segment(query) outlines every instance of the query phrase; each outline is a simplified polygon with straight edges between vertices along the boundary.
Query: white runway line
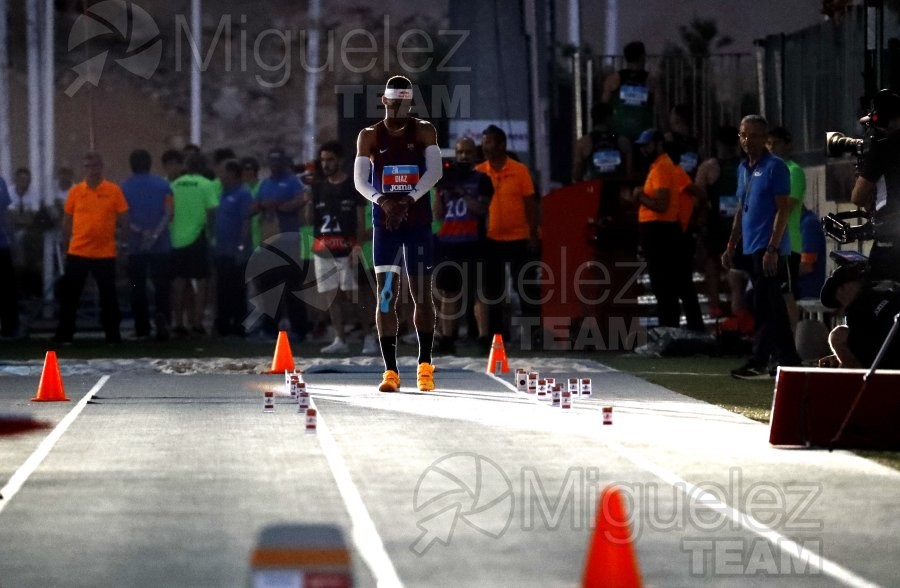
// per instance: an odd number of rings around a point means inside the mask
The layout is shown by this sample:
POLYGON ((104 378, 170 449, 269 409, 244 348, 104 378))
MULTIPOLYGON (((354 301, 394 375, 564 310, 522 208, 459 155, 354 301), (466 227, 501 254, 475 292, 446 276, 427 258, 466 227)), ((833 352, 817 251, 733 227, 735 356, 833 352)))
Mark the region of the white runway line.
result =
MULTIPOLYGON (((807 550, 799 544, 741 511, 726 504, 711 494, 688 482, 674 473, 616 442, 603 438, 599 438, 603 443, 620 456, 642 469, 653 474, 682 492, 688 500, 692 497, 701 499, 696 503, 706 507, 727 517, 744 529, 764 539, 791 557, 805 562, 812 568, 820 571, 843 585, 855 588, 878 588, 879 585, 868 580, 817 553, 807 550)), ((515 386, 489 372, 487 375, 502 383, 512 391, 516 391, 515 386)))
POLYGON ((0 502, 0 514, 9 503, 18 492, 30 476, 37 469, 53 448, 58 441, 83 410, 89 400, 100 390, 110 377, 109 375, 104 375, 98 381, 72 408, 35 450, 10 478, 6 485, 0 488, 0 494, 3 498, 0 502))
POLYGON ((345 463, 341 456, 340 450, 329 430, 320 411, 317 422, 317 436, 351 520, 353 541, 359 553, 371 571, 379 587, 393 588, 403 586, 387 553, 381 538, 345 463))

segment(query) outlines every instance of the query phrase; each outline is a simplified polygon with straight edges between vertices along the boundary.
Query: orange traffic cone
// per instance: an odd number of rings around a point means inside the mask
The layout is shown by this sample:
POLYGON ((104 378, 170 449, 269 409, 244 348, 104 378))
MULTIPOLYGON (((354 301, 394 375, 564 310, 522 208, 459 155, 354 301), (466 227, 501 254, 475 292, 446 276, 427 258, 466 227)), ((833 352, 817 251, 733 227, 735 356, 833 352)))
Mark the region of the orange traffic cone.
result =
POLYGON ((65 396, 64 388, 55 351, 47 351, 36 397, 32 401, 46 402, 55 401, 69 401, 70 399, 65 396))
POLYGON ((611 485, 601 493, 598 504, 595 527, 586 559, 582 587, 587 588, 603 587, 610 588, 638 588, 642 585, 637 559, 633 549, 628 521, 622 501, 620 491, 611 485))
POLYGON ((489 373, 509 373, 509 368, 507 358, 502 337, 500 334, 494 334, 486 371, 489 373))
POLYGON ((282 373, 286 370, 293 373, 295 366, 291 349, 286 331, 280 331, 278 337, 271 368, 267 373, 282 373))

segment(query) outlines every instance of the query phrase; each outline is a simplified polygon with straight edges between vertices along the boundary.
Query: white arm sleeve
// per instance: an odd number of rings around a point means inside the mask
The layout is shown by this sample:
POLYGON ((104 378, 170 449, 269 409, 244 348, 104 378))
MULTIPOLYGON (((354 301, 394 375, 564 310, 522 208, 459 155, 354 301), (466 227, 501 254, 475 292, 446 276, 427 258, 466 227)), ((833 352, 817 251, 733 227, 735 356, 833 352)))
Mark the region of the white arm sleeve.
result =
POLYGON ((356 156, 354 163, 354 182, 356 190, 365 198, 371 202, 375 203, 381 195, 375 189, 370 180, 370 175, 371 167, 369 158, 362 156, 356 156))
POLYGON ((429 145, 424 151, 426 168, 415 187, 409 194, 416 201, 423 196, 441 179, 443 170, 440 147, 436 145, 429 145))

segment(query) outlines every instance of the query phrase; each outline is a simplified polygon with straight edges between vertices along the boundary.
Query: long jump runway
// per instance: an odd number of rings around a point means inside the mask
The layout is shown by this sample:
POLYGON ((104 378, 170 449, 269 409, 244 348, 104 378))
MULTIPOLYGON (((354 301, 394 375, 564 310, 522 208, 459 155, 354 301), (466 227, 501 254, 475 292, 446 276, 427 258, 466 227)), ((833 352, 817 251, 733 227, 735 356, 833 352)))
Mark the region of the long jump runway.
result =
POLYGON ((768 427, 591 362, 534 361, 542 375, 592 377, 593 396, 577 399, 568 414, 516 391, 511 378, 495 378, 480 371, 481 361, 438 362, 436 392, 416 393, 412 365, 402 364, 403 390, 395 395, 374 392, 380 370, 361 361, 306 370, 305 378, 320 419, 316 434, 306 434, 304 418, 289 397, 277 397, 275 413, 263 413, 263 390, 281 387, 282 376, 200 373, 173 376, 137 363, 101 375, 87 371, 64 376, 70 402, 31 405, 37 379, 31 375, 0 375, 0 413, 27 412, 58 427, 0 440, 0 586, 248 586, 251 552, 262 528, 279 523, 329 523, 341 526, 350 547, 356 586, 578 586, 596 511, 597 493, 612 483, 620 489, 630 514, 630 531, 644 581, 647 586, 898 586, 900 567, 900 474, 846 452, 774 450, 767 445, 768 427), (614 425, 601 425, 602 406, 614 406, 614 425))

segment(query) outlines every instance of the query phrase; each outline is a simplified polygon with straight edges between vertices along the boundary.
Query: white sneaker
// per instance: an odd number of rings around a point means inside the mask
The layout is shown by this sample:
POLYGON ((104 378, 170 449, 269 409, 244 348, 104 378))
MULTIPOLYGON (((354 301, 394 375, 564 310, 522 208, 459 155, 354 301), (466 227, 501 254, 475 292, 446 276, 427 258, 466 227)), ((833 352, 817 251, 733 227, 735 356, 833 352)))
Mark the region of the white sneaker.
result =
POLYGON ((362 354, 367 355, 377 355, 380 351, 377 341, 373 335, 369 334, 364 337, 363 345, 362 350, 362 354))
POLYGON ((335 338, 329 346, 323 347, 320 351, 323 353, 345 353, 349 351, 349 346, 343 340, 339 338, 335 338))

